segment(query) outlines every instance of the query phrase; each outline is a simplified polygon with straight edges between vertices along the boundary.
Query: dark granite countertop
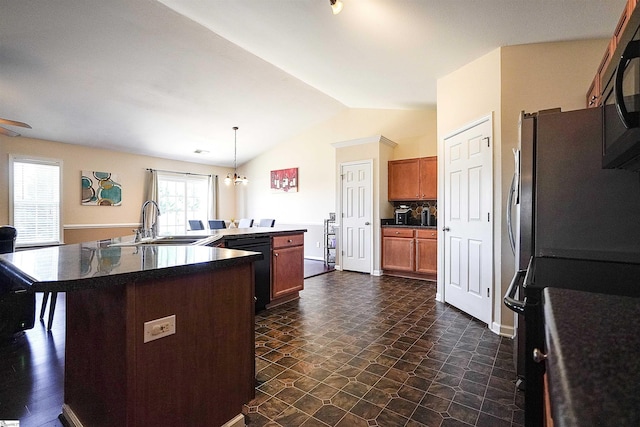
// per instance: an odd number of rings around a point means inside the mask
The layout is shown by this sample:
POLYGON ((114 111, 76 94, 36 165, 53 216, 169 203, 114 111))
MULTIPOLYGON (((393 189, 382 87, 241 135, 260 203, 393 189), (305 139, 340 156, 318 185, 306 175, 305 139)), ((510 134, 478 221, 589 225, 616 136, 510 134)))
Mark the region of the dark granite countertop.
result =
POLYGON ((411 225, 394 225, 384 224, 386 225, 381 225, 382 228, 402 228, 421 229, 437 229, 437 226, 431 226, 411 225))
POLYGON ((223 239, 228 240, 245 237, 265 237, 269 236, 302 233, 306 232, 308 229, 303 228, 284 226, 277 226, 273 227, 262 227, 240 228, 230 228, 211 230, 210 229, 189 231, 184 234, 186 235, 208 237, 214 237, 213 241, 223 239), (216 236, 219 239, 215 239, 216 236))
POLYGON ((640 348, 640 335, 637 322, 640 315, 640 298, 608 295, 556 288, 545 288, 543 293, 546 328, 547 368, 554 425, 561 427, 570 426, 640 426, 640 358, 637 353, 640 348))
MULTIPOLYGON (((262 254, 254 252, 197 245, 154 245, 126 246, 128 242, 133 242, 134 236, 125 237, 21 251, 0 255, 0 273, 11 279, 13 284, 33 292, 50 291, 70 291, 116 285, 137 280, 145 280, 189 274, 251 262, 262 259, 262 254)), ((260 228, 192 231, 186 234, 191 236, 214 237, 208 240, 208 244, 214 243, 220 240, 254 236, 258 237, 298 233, 307 231, 303 229, 282 227, 280 228, 260 228)))

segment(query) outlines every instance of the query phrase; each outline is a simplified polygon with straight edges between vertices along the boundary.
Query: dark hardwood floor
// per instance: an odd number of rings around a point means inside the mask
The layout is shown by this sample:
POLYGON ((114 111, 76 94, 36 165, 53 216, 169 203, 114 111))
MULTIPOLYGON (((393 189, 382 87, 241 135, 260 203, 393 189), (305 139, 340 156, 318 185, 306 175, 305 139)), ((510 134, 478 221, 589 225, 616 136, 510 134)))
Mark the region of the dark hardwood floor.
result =
MULTIPOLYGON (((57 418, 61 411, 63 400, 63 381, 65 350, 65 294, 59 293, 51 332, 46 330, 46 322, 41 322, 37 317, 34 328, 11 338, 4 338, 0 345, 0 420, 20 420, 20 427, 57 427, 63 425, 57 418)), ((42 294, 36 294, 36 317, 39 313, 42 294)))
POLYGON ((304 261, 304 277, 308 278, 329 272, 334 270, 333 263, 328 266, 322 261, 305 258, 304 261))

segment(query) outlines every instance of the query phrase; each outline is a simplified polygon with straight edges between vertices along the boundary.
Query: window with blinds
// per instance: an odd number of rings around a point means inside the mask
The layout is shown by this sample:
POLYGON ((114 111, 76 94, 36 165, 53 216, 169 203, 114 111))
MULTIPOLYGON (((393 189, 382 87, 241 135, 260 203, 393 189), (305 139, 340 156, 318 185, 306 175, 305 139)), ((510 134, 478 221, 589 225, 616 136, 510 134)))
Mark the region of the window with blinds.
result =
POLYGON ((34 246, 58 244, 62 243, 61 232, 61 180, 62 160, 57 160, 14 156, 10 156, 10 163, 11 182, 10 187, 10 215, 13 225, 17 230, 16 246, 34 246))

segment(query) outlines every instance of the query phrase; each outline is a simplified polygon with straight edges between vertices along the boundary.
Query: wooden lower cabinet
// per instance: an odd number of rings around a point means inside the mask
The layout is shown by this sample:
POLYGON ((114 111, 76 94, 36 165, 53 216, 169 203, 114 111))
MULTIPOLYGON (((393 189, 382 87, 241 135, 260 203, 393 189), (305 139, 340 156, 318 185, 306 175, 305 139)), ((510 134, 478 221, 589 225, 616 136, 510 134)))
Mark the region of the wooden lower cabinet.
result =
POLYGON ((273 306, 290 300, 299 297, 299 291, 304 288, 304 235, 302 233, 292 235, 274 236, 272 246, 272 269, 271 302, 268 306, 273 306))
POLYGON ((414 271, 414 256, 415 252, 414 245, 413 230, 406 228, 385 228, 383 231, 383 246, 382 251, 383 255, 382 266, 383 270, 408 271, 414 271))
POLYGON ((435 229, 421 229, 384 227, 382 231, 382 268, 386 274, 397 275, 419 278, 434 278, 437 273, 437 233, 435 229))
POLYGON ((437 232, 434 228, 427 230, 416 230, 416 260, 415 271, 419 273, 426 273, 437 274, 437 232))

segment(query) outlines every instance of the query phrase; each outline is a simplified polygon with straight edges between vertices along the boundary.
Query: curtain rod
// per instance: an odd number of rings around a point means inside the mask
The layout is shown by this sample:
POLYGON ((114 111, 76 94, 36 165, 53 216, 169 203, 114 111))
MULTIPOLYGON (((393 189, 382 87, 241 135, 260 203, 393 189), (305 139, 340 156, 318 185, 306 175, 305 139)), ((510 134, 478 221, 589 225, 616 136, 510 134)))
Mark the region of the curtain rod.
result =
POLYGON ((145 170, 149 171, 153 171, 170 173, 186 175, 204 176, 213 177, 211 176, 216 176, 218 175, 208 174, 202 174, 186 172, 182 172, 165 170, 164 170, 148 168, 145 170))

